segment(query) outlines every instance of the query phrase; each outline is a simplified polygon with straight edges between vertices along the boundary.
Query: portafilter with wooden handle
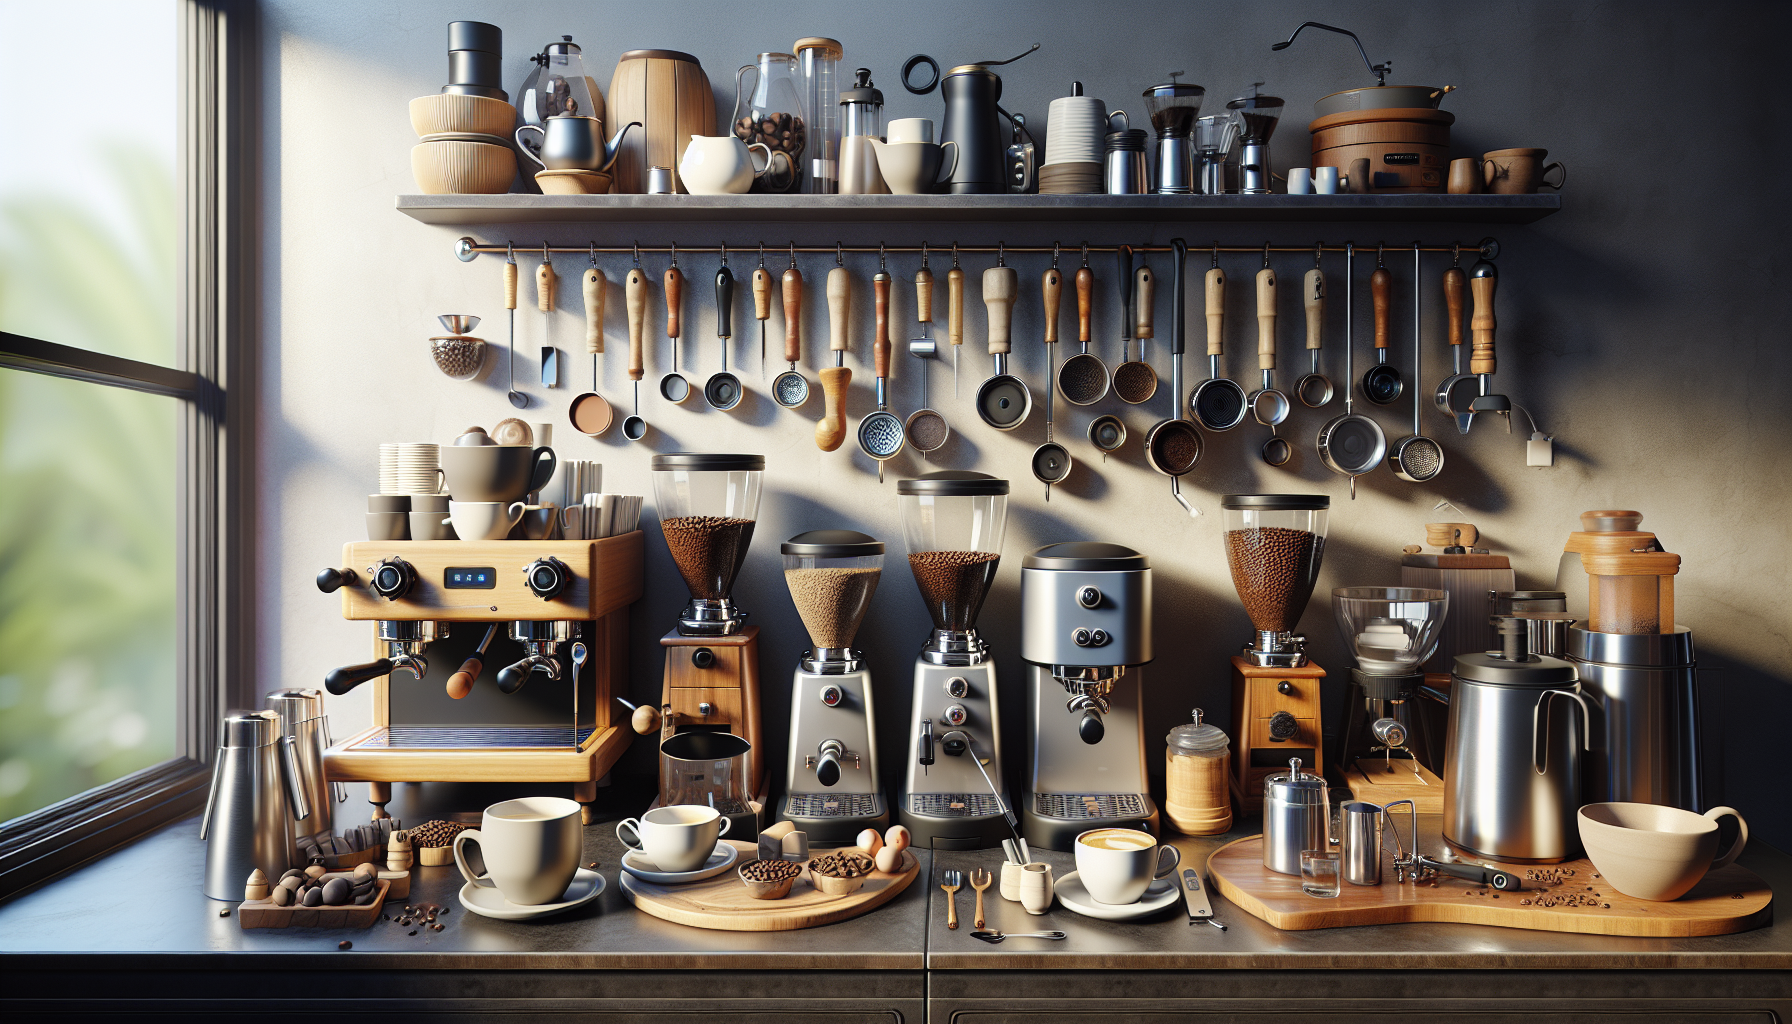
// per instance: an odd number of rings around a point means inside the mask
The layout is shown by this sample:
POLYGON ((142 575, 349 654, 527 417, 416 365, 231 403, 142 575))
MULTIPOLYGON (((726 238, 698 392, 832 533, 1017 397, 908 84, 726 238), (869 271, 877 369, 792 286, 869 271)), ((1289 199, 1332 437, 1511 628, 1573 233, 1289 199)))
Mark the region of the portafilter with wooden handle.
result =
POLYGON ((850 278, 837 254, 837 266, 829 272, 826 285, 830 333, 829 347, 833 354, 834 366, 822 368, 819 375, 824 399, 824 414, 815 427, 815 439, 820 450, 830 452, 838 449, 846 438, 845 403, 852 372, 844 366, 844 355, 847 348, 851 306, 850 278))
POLYGON ((1015 270, 1005 266, 1004 256, 999 250, 998 265, 985 270, 982 281, 983 298, 988 314, 987 347, 992 359, 993 373, 979 388, 976 400, 977 411, 983 422, 999 430, 1010 431, 1020 426, 1030 413, 1032 398, 1030 390, 1022 379, 1006 371, 1011 347, 1012 316, 1018 290, 1018 278, 1015 270))

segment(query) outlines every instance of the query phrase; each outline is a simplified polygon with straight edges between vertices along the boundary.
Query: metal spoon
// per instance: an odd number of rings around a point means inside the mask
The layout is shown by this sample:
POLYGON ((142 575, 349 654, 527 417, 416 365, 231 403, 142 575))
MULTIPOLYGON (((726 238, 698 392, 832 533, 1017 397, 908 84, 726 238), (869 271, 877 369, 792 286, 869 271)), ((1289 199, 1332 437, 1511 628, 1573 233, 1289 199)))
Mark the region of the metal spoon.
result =
POLYGON ((639 266, 638 261, 626 277, 625 293, 629 332, 629 352, 628 375, 633 383, 634 401, 634 413, 625 419, 622 426, 624 437, 631 441, 640 441, 647 431, 647 423, 639 414, 639 385, 644 375, 643 354, 643 337, 647 300, 647 277, 639 266))
MULTIPOLYGON (((1054 398, 1053 389, 1047 386, 1046 430, 1045 441, 1032 455, 1031 466, 1035 478, 1045 485, 1045 498, 1049 502, 1052 485, 1063 481, 1072 470, 1074 463, 1067 449, 1053 440, 1053 416, 1054 398)), ((1055 352, 1057 339, 1058 317, 1062 294, 1061 273, 1053 266, 1042 275, 1043 308, 1045 321, 1044 338, 1048 353, 1048 380, 1050 370, 1055 369, 1055 352)))
POLYGON ((1155 394, 1160 381, 1148 360, 1144 344, 1155 335, 1153 314, 1155 279, 1150 267, 1141 265, 1136 271, 1128 270, 1133 262, 1130 247, 1122 247, 1121 266, 1131 274, 1131 288, 1123 287, 1123 296, 1131 308, 1132 335, 1137 339, 1138 359, 1123 362, 1113 370, 1113 391, 1123 402, 1136 405, 1149 401, 1155 394))
MULTIPOLYGON (((1413 404, 1413 434, 1393 443, 1388 455, 1389 468, 1402 480, 1412 483, 1426 482, 1437 476, 1443 467, 1444 455, 1438 442, 1423 435, 1420 415, 1422 404, 1416 395, 1413 404)), ((1414 274, 1414 367, 1415 379, 1422 379, 1420 324, 1420 244, 1415 241, 1413 246, 1414 274)))
POLYGON ((1320 354, 1324 314, 1325 276, 1319 268, 1324 246, 1322 242, 1316 244, 1314 268, 1307 272, 1303 280, 1303 296, 1306 318, 1306 346, 1310 362, 1309 372, 1296 382, 1296 393, 1303 404, 1310 408, 1322 408, 1332 400, 1335 389, 1330 379, 1320 372, 1320 354))
POLYGON ((1103 453, 1105 463, 1106 455, 1123 447, 1128 437, 1128 431, 1123 421, 1116 416, 1108 414, 1097 417, 1090 422, 1087 429, 1087 437, 1091 444, 1103 453))
POLYGON ((1276 300, 1277 286, 1274 271, 1269 268, 1269 245, 1265 243, 1264 266, 1256 275, 1257 315, 1259 330, 1258 352, 1262 386, 1247 398, 1255 420, 1271 428, 1271 436, 1260 449, 1260 456, 1266 464, 1277 467, 1284 465, 1292 458, 1292 446, 1285 440, 1276 435, 1276 429, 1289 415, 1291 403, 1287 396, 1274 387, 1274 373, 1276 365, 1276 300))
POLYGON ((1374 321, 1374 343, 1378 362, 1366 371, 1361 382, 1362 391, 1369 400, 1378 405, 1389 405, 1398 399, 1404 391, 1404 381, 1397 368, 1387 363, 1387 351, 1390 333, 1389 319, 1390 309, 1391 274, 1383 263, 1384 245, 1377 244, 1377 268, 1371 277, 1371 285, 1374 321))
POLYGON ((1218 266, 1218 243, 1213 247, 1213 263, 1204 280, 1205 313, 1207 328, 1207 353, 1209 360, 1210 377, 1199 385, 1188 398, 1190 410, 1203 427, 1216 431, 1229 430, 1242 422, 1249 408, 1243 387, 1221 375, 1220 361, 1223 355, 1225 273, 1218 266))
POLYGON ((508 366, 509 386, 506 397, 514 407, 520 409, 527 407, 529 400, 527 396, 515 389, 514 378, 515 338, 515 319, 517 304, 518 271, 513 247, 507 243, 507 259, 504 265, 504 301, 509 314, 508 366))
POLYGON ((1034 938, 1052 940, 1063 940, 1067 938, 1067 932, 1054 930, 1055 931, 1023 933, 1004 933, 999 931, 979 930, 972 930, 971 936, 991 944, 998 944, 1009 938, 1034 938))
POLYGON ((1186 245, 1180 237, 1171 240, 1173 255, 1173 314, 1171 334, 1171 350, 1172 416, 1150 428, 1143 441, 1147 462, 1157 472, 1171 478, 1172 497, 1192 516, 1200 516, 1200 510, 1180 493, 1180 477, 1190 471, 1198 462, 1203 450, 1202 436, 1192 421, 1181 418, 1179 406, 1182 382, 1182 358, 1185 348, 1183 325, 1186 307, 1184 279, 1186 275, 1186 245))
MULTIPOLYGON (((1323 426, 1317 437, 1317 449, 1323 463, 1334 472, 1350 478, 1351 496, 1354 501, 1356 477, 1371 471, 1386 456, 1387 446, 1385 433, 1373 419, 1353 412, 1352 392, 1346 389, 1344 413, 1323 426)), ((1345 373, 1348 381, 1352 371, 1352 336, 1354 243, 1347 243, 1345 373)))
POLYGON ((796 265, 795 250, 792 242, 789 267, 782 276, 782 294, 786 331, 784 356, 790 367, 773 381, 773 399, 783 408, 795 408, 804 404, 809 396, 809 382, 796 368, 801 358, 801 314, 803 279, 796 265))
POLYGON ((659 383, 659 389, 663 398, 676 404, 681 404, 689 398, 692 389, 688 380, 678 373, 678 339, 681 331, 680 316, 684 278, 677 265, 676 244, 672 243, 671 264, 663 277, 667 314, 666 329, 670 344, 671 358, 669 372, 663 375, 659 383))

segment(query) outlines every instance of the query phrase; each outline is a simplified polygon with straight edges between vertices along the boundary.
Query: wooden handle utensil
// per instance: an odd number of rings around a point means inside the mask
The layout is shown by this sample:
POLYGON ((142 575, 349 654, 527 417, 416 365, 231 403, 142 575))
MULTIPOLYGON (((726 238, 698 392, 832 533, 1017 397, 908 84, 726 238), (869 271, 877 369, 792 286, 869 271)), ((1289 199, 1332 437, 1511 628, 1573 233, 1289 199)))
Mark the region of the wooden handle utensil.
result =
POLYGON ((1324 310, 1325 280, 1322 270, 1314 269, 1307 272, 1303 280, 1303 299, 1306 317, 1306 350, 1319 350, 1322 346, 1321 342, 1324 310))
POLYGON ((1374 322, 1374 348, 1379 349, 1386 349, 1389 343, 1389 322, 1391 273, 1384 268, 1378 268, 1371 276, 1371 287, 1374 322))
POLYGON ((666 330, 668 338, 677 339, 681 334, 680 313, 684 275, 675 265, 666 271, 663 280, 667 313, 666 330))
POLYGON ((590 354, 604 353, 603 325, 605 296, 607 282, 604 274, 597 267, 589 267, 582 276, 582 290, 586 315, 586 351, 590 354))
POLYGON ((948 325, 949 341, 952 346, 960 346, 963 340, 963 310, 964 272, 955 266, 947 273, 948 291, 948 325))
POLYGON ((764 267, 755 268, 751 276, 751 281, 755 313, 755 319, 762 321, 769 319, 771 311, 771 275, 764 267))
POLYGON ((1495 350, 1495 326, 1494 302, 1497 280, 1497 271, 1491 262, 1482 261, 1475 266, 1470 285, 1474 301, 1474 309, 1470 325, 1472 334, 1472 346, 1469 371, 1476 374, 1494 374, 1496 365, 1495 350))
MULTIPOLYGON (((819 374, 824 400, 824 415, 815 428, 816 442, 821 451, 833 451, 839 448, 846 437, 845 400, 852 372, 843 365, 823 368, 819 374)), ((826 287, 830 328, 830 350, 838 354, 847 350, 851 302, 850 276, 843 268, 837 267, 829 272, 826 287)))
POLYGON ((1134 291, 1136 308, 1134 336, 1141 340, 1154 338, 1154 322, 1153 309, 1155 286, 1155 276, 1148 266, 1140 266, 1134 274, 1134 291))
POLYGON ((932 308, 934 277, 928 268, 922 267, 917 272, 915 278, 917 310, 917 322, 922 323, 930 323, 933 319, 932 308))
POLYGON ((881 272, 874 277, 875 329, 873 351, 875 377, 886 378, 890 376, 890 362, 891 346, 889 330, 890 275, 881 272))
POLYGON ((801 360, 801 337, 800 332, 803 279, 800 271, 793 267, 782 274, 782 295, 786 330, 784 359, 790 363, 795 363, 801 360))
POLYGON ((557 276, 550 261, 544 256, 543 262, 539 264, 536 273, 536 280, 538 295, 538 309, 543 312, 552 312, 555 307, 557 276))
POLYGON ((1259 328, 1258 351, 1260 370, 1272 370, 1276 368, 1275 338, 1276 328, 1276 293, 1277 289, 1275 271, 1265 267, 1256 274, 1257 319, 1259 328))
POLYGON ((1223 335, 1225 275, 1221 268, 1215 267, 1207 271, 1204 279, 1205 311, 1207 330, 1207 356, 1223 356, 1223 335))
POLYGON ((507 261, 503 266, 504 301, 506 310, 515 310, 517 306, 518 276, 518 268, 516 263, 507 261))
POLYGON ((643 351, 643 337, 647 300, 647 279, 644 272, 637 268, 628 273, 625 284, 625 295, 629 335, 628 374, 631 380, 640 381, 644 374, 643 351))
POLYGON ((1091 339, 1092 315, 1092 299, 1094 276, 1092 270, 1085 266, 1079 269, 1075 276, 1075 286, 1077 294, 1079 323, 1079 343, 1086 345, 1091 339))
POLYGON ((844 269, 837 267, 829 272, 826 284, 826 291, 829 313, 830 337, 829 346, 831 351, 843 352, 849 349, 848 336, 851 312, 851 295, 850 276, 844 269))
POLYGON ((1042 296, 1045 321, 1044 330, 1044 342, 1049 345, 1057 343, 1059 316, 1063 289, 1060 271, 1052 267, 1042 274, 1042 296))
POLYGON ((1018 290, 1018 275, 1012 267, 992 267, 984 270, 982 282, 983 299, 988 315, 988 352, 992 355, 1008 354, 1011 350, 1012 313, 1018 290))
POLYGON ((1451 346, 1460 346, 1464 339, 1464 315, 1467 286, 1467 276, 1460 267, 1451 267, 1444 275, 1443 284, 1447 313, 1447 331, 1448 341, 1451 346))

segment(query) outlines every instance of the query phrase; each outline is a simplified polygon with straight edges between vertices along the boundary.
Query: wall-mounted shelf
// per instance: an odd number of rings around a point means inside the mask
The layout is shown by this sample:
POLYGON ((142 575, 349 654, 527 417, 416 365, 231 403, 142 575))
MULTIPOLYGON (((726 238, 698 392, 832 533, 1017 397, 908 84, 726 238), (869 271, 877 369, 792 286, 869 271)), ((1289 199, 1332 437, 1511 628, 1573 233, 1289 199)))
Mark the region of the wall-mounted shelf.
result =
POLYGON ((421 222, 443 225, 586 222, 943 222, 1056 222, 1085 220, 1191 222, 1447 222, 1471 224, 1528 224, 1561 210, 1559 193, 1514 196, 1425 194, 1300 196, 934 195, 930 196, 612 195, 572 196, 506 195, 398 195, 397 210, 421 222))

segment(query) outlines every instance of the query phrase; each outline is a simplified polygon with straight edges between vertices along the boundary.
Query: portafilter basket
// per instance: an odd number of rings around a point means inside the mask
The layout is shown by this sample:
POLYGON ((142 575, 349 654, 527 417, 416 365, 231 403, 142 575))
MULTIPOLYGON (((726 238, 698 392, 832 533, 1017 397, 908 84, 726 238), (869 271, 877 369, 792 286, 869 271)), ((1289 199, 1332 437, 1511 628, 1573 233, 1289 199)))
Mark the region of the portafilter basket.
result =
POLYGON ((1129 436, 1125 423, 1116 416, 1110 414, 1095 418, 1088 425, 1087 436, 1090 443, 1105 455, 1115 451, 1124 446, 1129 436))
POLYGON ((1209 378, 1198 385, 1188 399, 1190 412, 1207 429, 1217 431, 1228 430, 1240 425, 1251 405, 1242 386, 1221 375, 1220 361, 1223 355, 1223 335, 1225 275, 1218 265, 1218 248, 1216 243, 1211 267, 1204 277, 1205 314, 1207 326, 1207 353, 1209 360, 1209 378))
POLYGON ((800 372, 792 369, 782 373, 775 378, 773 384, 773 396, 776 403, 785 408, 795 408, 804 404, 809 396, 810 389, 809 382, 800 372))
POLYGON ((1087 250, 1085 245, 1082 264, 1075 276, 1079 319, 1079 353, 1072 356, 1059 366, 1056 376, 1058 390, 1072 405, 1087 406, 1099 401, 1107 395, 1111 386, 1111 378, 1104 363, 1088 351, 1091 333, 1092 299, 1094 276, 1087 264, 1087 250))

